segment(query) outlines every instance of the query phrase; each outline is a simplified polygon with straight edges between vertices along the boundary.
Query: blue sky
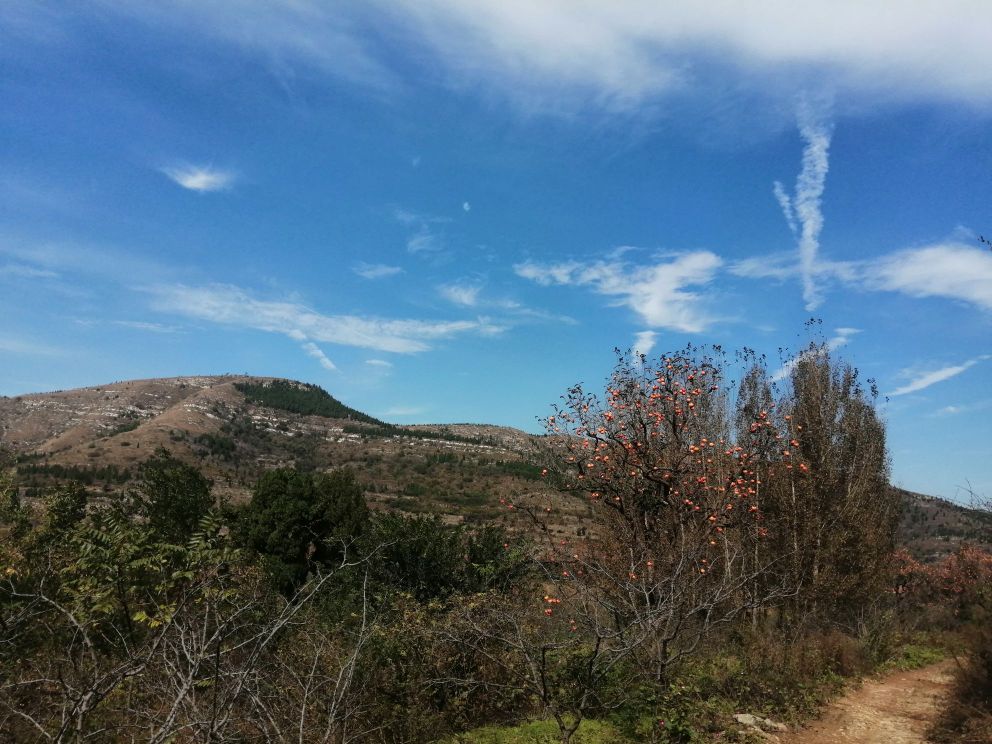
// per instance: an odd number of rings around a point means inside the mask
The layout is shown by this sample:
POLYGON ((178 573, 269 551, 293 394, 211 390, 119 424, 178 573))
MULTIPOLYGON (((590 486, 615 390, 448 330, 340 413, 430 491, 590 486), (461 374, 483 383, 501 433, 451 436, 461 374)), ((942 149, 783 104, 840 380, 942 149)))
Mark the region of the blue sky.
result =
POLYGON ((977 236, 992 234, 992 8, 984 2, 809 2, 785 10, 779 2, 716 2, 699 11, 666 2, 396 0, 392 2, 144 2, 14 3, 0 6, 0 391, 8 395, 146 377, 247 372, 313 381, 353 406, 398 423, 481 421, 537 430, 536 419, 575 381, 599 386, 612 368, 614 346, 659 353, 691 342, 753 347, 771 356, 806 344, 805 319, 819 317, 824 338, 885 392, 894 481, 908 488, 954 498, 963 484, 992 493, 992 252, 977 236))

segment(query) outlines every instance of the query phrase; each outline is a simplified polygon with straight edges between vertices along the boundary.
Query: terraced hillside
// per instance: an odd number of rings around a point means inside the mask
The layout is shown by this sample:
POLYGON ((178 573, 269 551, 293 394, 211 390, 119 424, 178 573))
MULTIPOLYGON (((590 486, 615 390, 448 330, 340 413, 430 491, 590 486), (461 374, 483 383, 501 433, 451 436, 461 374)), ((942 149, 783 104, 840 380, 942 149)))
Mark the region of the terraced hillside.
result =
MULTIPOLYGON (((245 499, 261 471, 282 465, 310 469, 354 468, 367 488, 371 504, 411 512, 436 512, 453 521, 500 520, 505 516, 499 501, 542 488, 537 467, 531 463, 537 438, 518 430, 487 425, 424 425, 401 427, 377 420, 342 404, 317 386, 271 378, 217 376, 125 381, 88 388, 0 399, 0 445, 15 458, 17 482, 28 497, 60 479, 75 478, 97 492, 124 488, 140 464, 162 446, 212 477, 217 496, 236 501, 245 499)), ((576 529, 582 514, 562 513, 562 529, 576 529)))

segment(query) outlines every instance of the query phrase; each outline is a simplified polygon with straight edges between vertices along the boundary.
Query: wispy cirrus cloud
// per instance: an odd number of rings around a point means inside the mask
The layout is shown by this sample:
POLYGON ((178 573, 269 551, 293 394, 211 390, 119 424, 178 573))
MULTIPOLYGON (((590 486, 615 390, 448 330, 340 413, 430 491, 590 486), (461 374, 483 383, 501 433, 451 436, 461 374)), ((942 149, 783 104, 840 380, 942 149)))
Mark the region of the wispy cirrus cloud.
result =
POLYGON ((618 258, 587 263, 572 261, 553 264, 526 262, 515 265, 514 269, 518 276, 534 281, 543 286, 554 285, 588 287, 598 294, 617 297, 615 305, 626 306, 637 314, 643 322, 654 328, 665 328, 690 333, 704 331, 713 321, 705 307, 705 297, 687 288, 705 286, 711 282, 722 263, 719 257, 708 251, 696 251, 680 254, 650 265, 635 265, 618 258))
MULTIPOLYGON (((620 3, 557 0, 529 3, 522 0, 376 0, 328 4, 319 0, 300 0, 262 5, 241 0, 202 3, 137 1, 114 3, 102 1, 96 7, 126 33, 131 22, 183 36, 195 53, 205 42, 230 53, 256 57, 283 86, 291 89, 297 68, 387 91, 400 89, 410 70, 399 71, 400 50, 410 50, 453 89, 494 91, 523 108, 566 113, 589 107, 626 113, 692 95, 725 100, 728 87, 742 95, 783 98, 813 84, 875 104, 891 101, 959 101, 986 106, 992 99, 992 60, 987 31, 992 12, 987 3, 970 0, 919 0, 900 4, 897 24, 887 3, 814 0, 789 6, 787 13, 776 0, 693 4, 652 0, 630 0, 620 3), (389 39, 402 39, 402 48, 390 44, 389 39)), ((42 9, 15 11, 14 35, 49 38, 53 44, 70 30, 73 16, 42 9)))
POLYGON ((943 297, 973 304, 986 311, 992 311, 992 251, 956 242, 947 242, 898 251, 861 265, 861 282, 870 289, 900 292, 915 297, 943 297))
POLYGON ((430 409, 420 406, 393 406, 381 412, 381 417, 396 417, 401 418, 417 416, 422 416, 430 409))
POLYGON ((823 227, 821 203, 829 166, 830 127, 824 122, 822 112, 818 112, 810 102, 804 101, 799 108, 799 128, 804 144, 801 170, 796 182, 794 194, 790 196, 779 181, 774 183, 773 192, 782 209, 787 224, 797 240, 798 262, 803 288, 803 295, 807 311, 814 311, 822 303, 822 294, 816 283, 820 233, 823 227))
POLYGON ((234 184, 236 177, 233 172, 216 168, 212 166, 200 166, 188 164, 180 164, 160 168, 161 172, 178 185, 186 189, 202 193, 227 190, 234 184))
POLYGON ((938 416, 956 415, 968 409, 964 406, 948 405, 936 411, 933 415, 938 416))
MULTIPOLYGON (((968 303, 986 311, 992 310, 992 252, 976 246, 951 240, 933 244, 897 250, 869 260, 859 261, 817 261, 812 268, 812 276, 820 283, 832 281, 847 287, 869 291, 889 291, 916 297, 936 297, 968 303)), ((786 280, 801 276, 803 269, 793 254, 777 253, 738 260, 729 266, 730 273, 745 278, 786 280)))
POLYGON ((179 333, 182 329, 176 326, 144 321, 122 320, 109 321, 114 325, 135 330, 164 334, 179 333))
POLYGON ((911 377, 910 381, 888 393, 888 397, 895 397, 920 391, 929 387, 957 376, 983 361, 992 359, 992 355, 985 354, 956 365, 951 365, 921 373, 914 370, 903 370, 902 377, 911 377))
POLYGON ((332 8, 317 0, 298 0, 259 5, 243 0, 221 0, 207 3, 161 2, 154 0, 134 0, 124 4, 101 2, 97 4, 105 15, 115 14, 122 21, 135 20, 157 30, 170 30, 186 39, 190 37, 214 43, 235 53, 256 56, 284 87, 290 87, 295 76, 290 71, 300 67, 384 91, 399 87, 398 76, 379 60, 362 30, 368 25, 369 7, 362 3, 344 3, 332 8))
POLYGON ((73 274, 102 278, 128 283, 137 276, 171 276, 176 273, 174 268, 157 260, 145 257, 136 251, 107 246, 60 240, 36 240, 14 235, 0 234, 0 254, 16 260, 15 267, 9 275, 27 279, 51 279, 66 278, 73 274))
MULTIPOLYGON (((779 281, 791 280, 803 277, 804 271, 796 252, 779 252, 736 260, 727 267, 731 274, 745 278, 756 279, 771 279, 779 281)), ((819 258, 805 270, 817 285, 817 292, 822 291, 822 285, 828 282, 837 282, 847 285, 859 285, 870 268, 870 262, 834 261, 819 258)))
POLYGON ((0 267, 0 277, 7 277, 21 279, 55 279, 59 278, 59 274, 54 271, 21 264, 7 264, 0 267))
POLYGON ((411 39, 419 39, 446 65, 452 84, 463 88, 481 82, 525 106, 557 110, 582 104, 627 111, 649 102, 691 91, 706 91, 714 76, 735 80, 736 87, 763 95, 788 95, 810 83, 859 96, 863 101, 935 99, 987 103, 992 99, 992 55, 985 34, 992 12, 987 6, 967 0, 920 0, 899 6, 899 22, 893 24, 886 4, 816 0, 789 7, 788 13, 774 0, 741 3, 693 4, 639 0, 620 3, 605 3, 547 0, 537 5, 519 0, 482 0, 468 4, 455 0, 398 0, 379 6, 389 8, 411 39))
POLYGON ((399 353, 415 353, 429 350, 434 342, 469 333, 492 335, 502 332, 502 327, 486 319, 446 321, 431 321, 415 319, 389 319, 348 315, 325 315, 297 302, 258 299, 243 289, 232 285, 218 284, 194 287, 176 284, 152 286, 144 290, 151 295, 153 309, 208 321, 220 325, 281 333, 299 342, 320 342, 399 353))
POLYGON ((337 367, 314 342, 308 341, 301 345, 306 354, 317 360, 324 369, 330 371, 337 371, 337 367))
POLYGON ((462 283, 453 283, 438 287, 439 294, 445 299, 454 304, 466 307, 475 307, 478 303, 482 286, 478 284, 462 283))
POLYGON ((438 286, 437 291, 443 299, 457 306, 488 311, 499 315, 504 323, 511 325, 534 322, 539 323, 548 322, 573 325, 578 322, 570 316, 551 312, 538 308, 529 307, 514 299, 507 297, 494 296, 485 292, 484 281, 477 279, 463 279, 447 284, 438 286))
POLYGON ((992 398, 987 398, 972 402, 945 406, 935 411, 930 415, 936 417, 958 416, 958 415, 983 411, 992 408, 992 398))
POLYGON ((373 280, 397 275, 403 272, 402 267, 382 264, 371 264, 363 262, 358 262, 352 269, 354 273, 363 278, 373 280))
POLYGON ((443 237, 438 231, 438 226, 451 222, 450 218, 422 214, 408 209, 398 208, 393 213, 395 220, 408 227, 410 231, 406 243, 407 251, 412 254, 435 254, 441 252, 445 247, 443 237))
POLYGON ((48 345, 11 336, 4 335, 0 335, 0 352, 19 355, 30 356, 59 356, 65 354, 64 350, 48 345))

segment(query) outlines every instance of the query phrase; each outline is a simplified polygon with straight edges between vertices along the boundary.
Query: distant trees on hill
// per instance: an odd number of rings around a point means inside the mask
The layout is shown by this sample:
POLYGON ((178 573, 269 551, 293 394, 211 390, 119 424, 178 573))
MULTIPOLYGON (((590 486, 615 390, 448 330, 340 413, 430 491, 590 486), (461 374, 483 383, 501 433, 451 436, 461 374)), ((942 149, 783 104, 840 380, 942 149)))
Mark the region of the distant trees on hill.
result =
POLYGON ((281 380, 274 380, 267 382, 243 382, 235 383, 235 387, 251 402, 261 405, 303 415, 315 415, 330 418, 345 419, 383 426, 385 423, 343 404, 317 385, 281 380))
POLYGON ((104 465, 84 466, 65 465, 54 463, 50 464, 42 462, 25 461, 17 464, 17 472, 20 480, 30 487, 40 486, 41 479, 70 480, 88 485, 95 483, 107 483, 122 484, 127 482, 131 479, 133 474, 129 468, 123 468, 113 464, 104 465))
POLYGON ((432 431, 404 428, 374 418, 341 403, 317 385, 281 380, 274 380, 269 382, 235 383, 235 387, 244 394, 247 400, 255 404, 303 415, 312 415, 358 422, 361 426, 346 424, 343 428, 345 433, 355 433, 365 437, 386 437, 401 436, 422 439, 437 439, 475 444, 493 443, 482 437, 465 437, 444 431, 432 431))

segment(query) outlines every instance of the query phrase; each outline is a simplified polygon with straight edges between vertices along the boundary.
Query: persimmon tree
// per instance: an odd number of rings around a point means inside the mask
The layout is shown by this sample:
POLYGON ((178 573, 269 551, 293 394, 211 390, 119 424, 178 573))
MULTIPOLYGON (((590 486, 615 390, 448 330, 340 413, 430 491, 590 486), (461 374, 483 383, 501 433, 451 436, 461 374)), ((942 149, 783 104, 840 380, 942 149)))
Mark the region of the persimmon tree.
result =
POLYGON ((602 398, 575 385, 546 420, 550 461, 545 474, 556 488, 589 504, 595 526, 583 540, 558 539, 548 527, 551 504, 541 510, 522 504, 547 534, 546 581, 553 590, 545 598, 545 615, 565 614, 575 632, 588 638, 608 664, 622 657, 655 681, 663 681, 671 664, 696 650, 715 626, 729 622, 748 609, 764 606, 789 592, 779 580, 757 581, 763 576, 773 577, 777 558, 757 549, 768 533, 759 497, 762 438, 776 427, 768 410, 758 409, 738 435, 734 434, 722 352, 718 347, 709 355, 691 347, 651 363, 644 357, 621 357, 602 398))

